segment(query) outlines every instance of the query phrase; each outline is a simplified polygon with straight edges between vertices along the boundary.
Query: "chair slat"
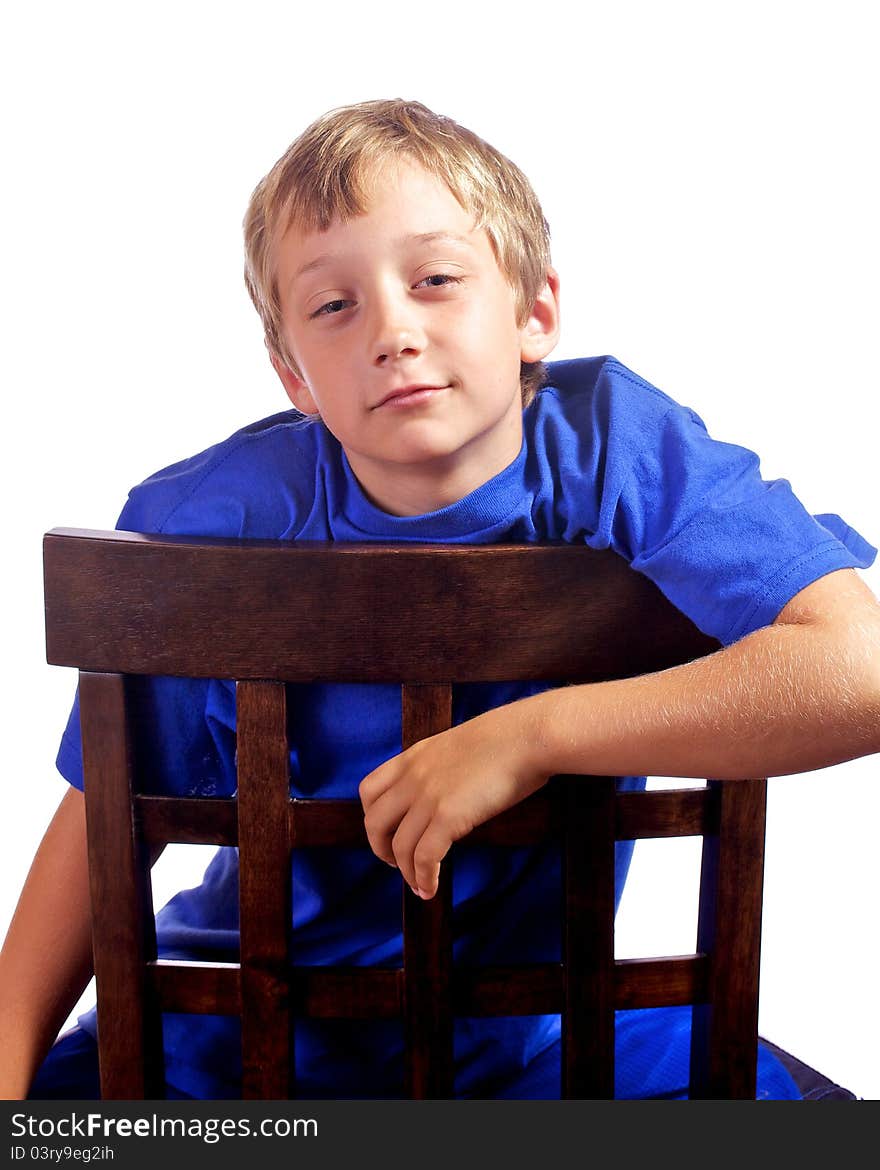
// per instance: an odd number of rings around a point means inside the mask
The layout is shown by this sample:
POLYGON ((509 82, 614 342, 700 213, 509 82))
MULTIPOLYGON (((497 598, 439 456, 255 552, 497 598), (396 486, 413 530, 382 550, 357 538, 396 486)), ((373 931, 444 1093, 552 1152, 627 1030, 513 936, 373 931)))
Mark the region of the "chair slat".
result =
POLYGON ((615 997, 614 977, 615 823, 615 779, 605 777, 575 776, 558 778, 564 785, 565 807, 563 851, 564 918, 563 949, 565 1008, 562 1021, 562 1090, 564 1097, 609 1099, 614 1097, 614 1019, 615 997))
MULTIPOLYGON (((453 970, 452 1001, 455 1016, 480 1018, 491 1017, 561 1014, 564 1008, 563 969, 558 963, 453 970)), ((298 1011, 313 1018, 399 1018, 403 1011, 398 970, 327 968, 296 968, 293 975, 293 997, 298 1011)), ((690 955, 653 959, 616 960, 614 966, 614 1005, 617 1010, 686 1005, 704 1000, 708 996, 709 967, 706 955, 690 955)), ((199 983, 213 981, 207 973, 202 977, 190 977, 182 971, 183 978, 162 976, 163 991, 170 997, 165 1010, 208 1011, 200 1005, 199 983)), ((227 1011, 236 1011, 234 993, 231 989, 224 999, 227 1011)))
POLYGON ((619 1010, 669 1006, 680 1006, 701 1002, 707 998, 709 983, 709 965, 706 955, 697 954, 649 959, 624 959, 615 961, 615 1007, 619 1010))
POLYGON ((719 825, 717 834, 704 836, 701 876, 697 949, 711 953, 709 1002, 694 1007, 691 1058, 691 1095, 737 1099, 754 1099, 756 1088, 757 1037, 764 840, 766 817, 766 779, 708 782, 719 800, 719 825))
POLYGON ((293 1000, 297 1013, 313 1018, 380 1019, 402 1019, 404 1010, 404 974, 402 969, 364 968, 338 968, 300 967, 293 972, 293 1000))
MULTIPOLYGON (((703 788, 639 792, 621 792, 616 799, 616 839, 623 840, 699 835, 717 830, 717 800, 713 791, 703 788)), ((195 844, 238 845, 235 798, 185 798, 140 795, 135 797, 136 815, 148 844, 181 843, 195 844)), ((331 847, 367 845, 362 807, 356 799, 292 799, 288 810, 291 847, 331 847)), ((560 834, 561 822, 557 806, 543 789, 475 829, 470 837, 471 842, 501 846, 534 845, 560 834)))
POLYGON ((706 788, 693 789, 676 789, 661 791, 619 792, 616 802, 616 840, 629 840, 699 835, 714 831, 717 817, 717 802, 714 791, 706 788))
POLYGON ((286 831, 278 833, 278 826, 287 826, 289 795, 289 752, 286 733, 286 698, 284 685, 276 682, 239 682, 236 689, 237 721, 239 877, 242 1025, 243 1098, 283 1099, 292 1096, 292 1025, 288 978, 290 921, 290 850, 286 831))
POLYGON ((126 719, 124 679, 121 675, 80 673, 79 687, 92 920, 94 967, 96 979, 101 1090, 103 1099, 164 1098, 165 1085, 161 1019, 158 1006, 145 977, 145 962, 155 958, 156 949, 149 862, 136 832, 132 814, 132 778, 130 745, 126 719))
POLYGON ((368 842, 365 830, 363 807, 358 799, 322 799, 298 798, 290 801, 288 824, 289 837, 292 848, 338 847, 367 846, 368 842))
POLYGON ((171 843, 234 846, 238 844, 237 803, 235 798, 215 798, 148 796, 140 795, 135 797, 135 814, 147 843, 156 845, 171 843))
MULTIPOLYGON (((402 973, 401 969, 324 967, 301 967, 291 969, 291 1006, 295 1015, 319 1018, 367 1019, 372 1018, 401 1019, 403 1014, 402 973)), ((161 1000, 164 1011, 203 1014, 239 1015, 241 1011, 240 966, 236 963, 211 963, 176 960, 159 960, 148 965, 149 980, 161 1000)))
POLYGON ((147 965, 147 975, 164 1011, 199 1014, 241 1015, 240 965, 235 963, 207 962, 159 959, 147 965))
MULTIPOLYGON (((564 1010, 563 969, 559 963, 453 969, 451 996, 454 1016, 475 1018, 532 1015, 560 1015, 564 1010)), ((291 1002, 295 1015, 316 1018, 371 1018, 400 1019, 404 1015, 402 969, 329 967, 303 968, 291 970, 291 1002)), ((662 958, 616 960, 614 966, 614 1002, 616 1010, 687 1005, 708 999, 709 965, 706 955, 687 955, 662 958)), ((166 1011, 191 1013, 239 1015, 241 1008, 239 964, 173 960, 158 960, 147 965, 148 980, 166 1011)))
MULTIPOLYGON (((453 1020, 451 998, 452 956, 452 861, 448 858, 441 867, 438 893, 428 901, 421 900, 404 884, 403 896, 404 1022, 406 1041, 406 1090, 409 1097, 419 1099, 453 1097, 454 1088, 453 1020)), ((452 720, 452 689, 448 684, 433 685, 403 685, 402 690, 402 743, 406 749, 419 740, 449 728, 452 720)))

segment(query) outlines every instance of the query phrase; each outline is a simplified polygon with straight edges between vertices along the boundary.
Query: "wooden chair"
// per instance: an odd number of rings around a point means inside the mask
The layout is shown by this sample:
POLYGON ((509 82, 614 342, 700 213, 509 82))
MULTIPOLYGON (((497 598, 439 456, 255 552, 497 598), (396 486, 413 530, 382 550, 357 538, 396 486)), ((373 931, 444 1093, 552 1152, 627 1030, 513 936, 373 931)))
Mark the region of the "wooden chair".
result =
POLYGON ((756 778, 680 790, 616 793, 614 777, 556 777, 542 791, 478 829, 471 838, 505 847, 557 838, 563 855, 562 962, 518 968, 459 969, 452 964, 451 879, 455 847, 443 865, 439 896, 423 903, 402 884, 403 968, 294 968, 289 963, 291 849, 366 842, 359 801, 290 799, 284 682, 402 682, 403 746, 449 726, 454 683, 522 678, 589 682, 656 671, 718 648, 617 555, 564 545, 394 546, 193 539, 57 529, 44 537, 47 661, 79 668, 102 1092, 107 1100, 164 1096, 161 1010, 241 1015, 244 1097, 280 1099, 297 1095, 290 1073, 297 1017, 403 1017, 408 1095, 417 1098, 453 1097, 452 1033, 454 1016, 562 1015, 562 1092, 569 1098, 611 1098, 614 1091, 614 1009, 695 1003, 691 1065, 692 1097, 754 1098, 756 1085, 757 1021, 766 782, 756 778), (167 798, 133 792, 125 677, 150 674, 236 679, 238 793, 231 799, 167 798), (237 845, 240 852, 240 964, 157 961, 148 856, 167 842, 237 845), (663 958, 614 960, 614 848, 616 840, 700 834, 704 839, 695 953, 663 958))

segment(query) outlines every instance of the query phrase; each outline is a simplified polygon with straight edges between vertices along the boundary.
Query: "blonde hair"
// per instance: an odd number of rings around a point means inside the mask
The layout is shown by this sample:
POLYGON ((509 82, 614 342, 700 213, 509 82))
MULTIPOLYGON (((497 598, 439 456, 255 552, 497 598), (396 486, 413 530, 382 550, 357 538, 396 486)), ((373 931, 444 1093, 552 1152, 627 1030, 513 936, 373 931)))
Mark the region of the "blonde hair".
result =
MULTIPOLYGON (((268 348, 302 378, 285 345, 274 261, 274 244, 292 224, 307 232, 326 230, 337 218, 343 222, 368 210, 371 179, 385 159, 407 157, 441 178, 464 209, 474 216, 475 229, 485 229, 500 269, 515 293, 517 328, 523 328, 546 281, 550 260, 550 230, 535 193, 520 168, 470 130, 414 101, 379 99, 330 110, 311 124, 293 143, 254 190, 244 220, 246 286, 263 323, 268 348)), ((521 363, 523 406, 527 405, 548 376, 543 362, 521 363)))

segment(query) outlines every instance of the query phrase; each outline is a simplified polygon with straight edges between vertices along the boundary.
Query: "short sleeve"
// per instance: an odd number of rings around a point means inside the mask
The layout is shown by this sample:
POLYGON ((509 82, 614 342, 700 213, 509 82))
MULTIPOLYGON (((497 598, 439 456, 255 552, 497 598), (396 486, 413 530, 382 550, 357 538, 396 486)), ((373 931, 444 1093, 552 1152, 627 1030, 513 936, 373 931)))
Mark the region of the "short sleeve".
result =
POLYGON ((810 515, 785 479, 763 480, 757 455, 746 448, 712 439, 700 416, 644 385, 653 396, 643 418, 654 417, 625 448, 611 455, 619 465, 610 519, 610 544, 637 570, 649 577, 700 629, 727 645, 774 621, 787 602, 803 588, 827 573, 844 568, 868 568, 878 551, 836 514, 810 515))
MULTIPOLYGON (((130 730, 134 743, 134 757, 142 768, 137 781, 142 791, 157 795, 185 795, 218 796, 231 795, 235 788, 235 702, 233 684, 217 680, 158 677, 128 678, 126 688, 130 730)), ((83 789, 83 774, 79 695, 77 690, 56 758, 57 771, 75 788, 83 789)), ((147 532, 159 530, 158 510, 150 505, 149 493, 140 492, 131 494, 118 520, 116 529, 147 532)))
MULTIPOLYGON (((135 759, 141 762, 139 785, 142 791, 155 795, 227 796, 235 791, 234 695, 231 685, 215 680, 157 677, 128 680, 127 696, 135 759)), ((79 695, 77 691, 55 762, 59 772, 70 783, 81 790, 83 786, 82 752, 79 717, 79 695)))
MULTIPOLYGON (((132 488, 118 518, 116 529, 125 531, 192 535, 276 537, 292 528, 313 479, 313 459, 308 430, 295 431, 301 441, 292 445, 289 410, 248 425, 214 446, 160 470, 132 488)), ((130 680, 130 712, 136 759, 145 761, 141 783, 145 791, 170 794, 227 795, 235 788, 234 686, 228 681, 161 678, 130 680)), ((57 756, 57 768, 71 784, 83 787, 78 699, 70 713, 57 756)))

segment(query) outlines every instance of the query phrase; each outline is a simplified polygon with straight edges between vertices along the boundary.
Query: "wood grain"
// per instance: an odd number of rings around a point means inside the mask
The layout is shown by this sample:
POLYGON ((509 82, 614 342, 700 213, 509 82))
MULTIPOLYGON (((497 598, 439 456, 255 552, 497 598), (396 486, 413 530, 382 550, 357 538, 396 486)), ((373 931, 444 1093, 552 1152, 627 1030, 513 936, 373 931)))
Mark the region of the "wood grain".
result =
POLYGON ((475 830, 470 840, 496 849, 550 844, 563 859, 560 962, 470 969, 452 963, 454 846, 441 868, 441 892, 428 903, 403 892, 403 963, 400 968, 294 967, 290 961, 290 850, 367 845, 360 801, 290 799, 286 709, 288 681, 400 682, 403 747, 450 726, 454 684, 531 678, 560 683, 616 678, 675 665, 718 648, 616 555, 567 546, 365 546, 202 540, 54 529, 44 540, 47 658, 79 669, 103 1092, 109 1098, 160 1097, 164 1091, 160 1010, 241 1016, 245 1097, 275 1099, 294 1095, 295 1018, 400 1019, 407 1039, 406 1090, 413 1098, 448 1097, 454 1093, 453 1028, 455 1018, 552 1014, 563 1017, 563 1094, 582 1098, 614 1095, 614 1011, 693 1003, 692 1096, 754 1097, 766 781, 711 781, 706 788, 618 793, 613 777, 557 777, 535 795, 475 830), (178 798, 137 793, 128 713, 135 676, 148 673, 236 679, 238 791, 231 799, 178 798), (698 933, 693 955, 614 960, 614 847, 617 840, 693 835, 704 837, 698 933), (241 954, 226 964, 157 960, 148 863, 167 841, 239 847, 241 954))

